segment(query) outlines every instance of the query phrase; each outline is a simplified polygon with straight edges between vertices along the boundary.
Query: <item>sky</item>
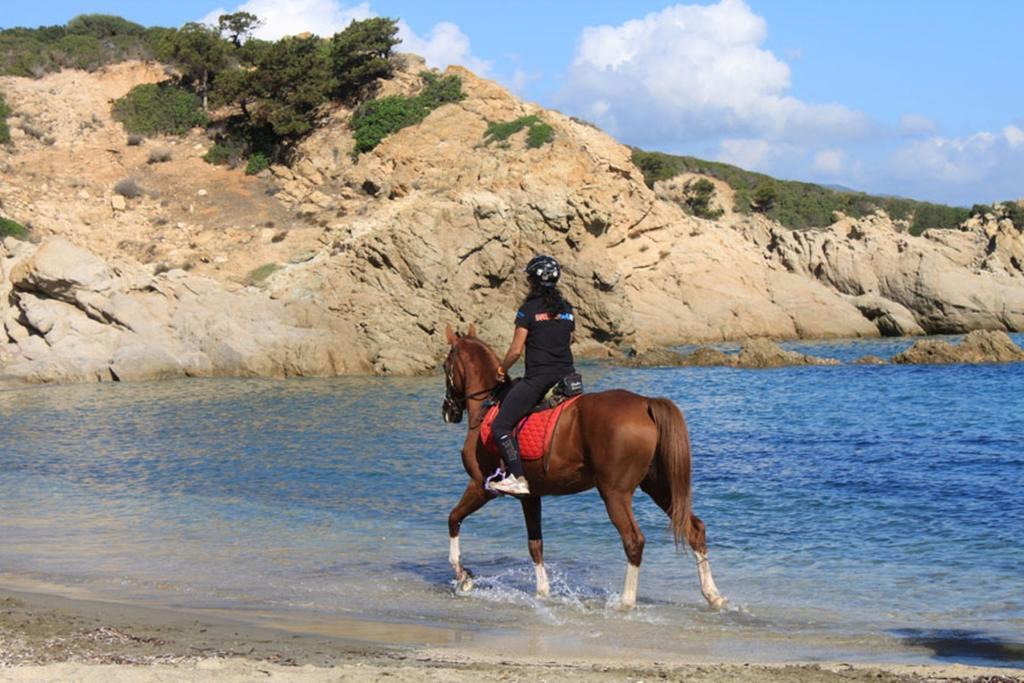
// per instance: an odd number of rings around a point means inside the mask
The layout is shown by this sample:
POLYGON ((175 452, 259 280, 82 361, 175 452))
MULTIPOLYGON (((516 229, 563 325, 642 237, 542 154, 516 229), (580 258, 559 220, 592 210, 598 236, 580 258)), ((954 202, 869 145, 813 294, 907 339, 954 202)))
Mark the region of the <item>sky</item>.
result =
POLYGON ((260 37, 274 38, 307 30, 327 37, 353 20, 380 15, 400 19, 401 49, 423 55, 431 66, 461 64, 508 87, 519 96, 596 123, 625 144, 723 161, 776 176, 962 205, 1024 197, 1024 70, 1017 46, 1024 21, 1024 3, 1013 0, 869 0, 825 2, 808 0, 726 0, 695 2, 581 0, 497 2, 492 0, 242 0, 177 0, 172 3, 146 3, 135 0, 57 0, 33 3, 0 0, 0 27, 60 24, 81 13, 114 13, 146 25, 178 26, 188 21, 214 21, 221 12, 245 9, 267 20, 260 37))

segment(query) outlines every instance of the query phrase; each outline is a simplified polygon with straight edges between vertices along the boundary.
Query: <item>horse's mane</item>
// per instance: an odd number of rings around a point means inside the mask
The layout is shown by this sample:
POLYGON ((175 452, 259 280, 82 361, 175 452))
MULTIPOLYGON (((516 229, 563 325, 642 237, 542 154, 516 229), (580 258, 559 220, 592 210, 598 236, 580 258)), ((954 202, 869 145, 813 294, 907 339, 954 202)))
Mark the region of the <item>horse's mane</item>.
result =
POLYGON ((492 360, 496 363, 499 362, 497 354, 491 346, 477 337, 473 336, 462 336, 459 341, 459 346, 465 348, 467 352, 476 358, 482 353, 488 360, 492 360))

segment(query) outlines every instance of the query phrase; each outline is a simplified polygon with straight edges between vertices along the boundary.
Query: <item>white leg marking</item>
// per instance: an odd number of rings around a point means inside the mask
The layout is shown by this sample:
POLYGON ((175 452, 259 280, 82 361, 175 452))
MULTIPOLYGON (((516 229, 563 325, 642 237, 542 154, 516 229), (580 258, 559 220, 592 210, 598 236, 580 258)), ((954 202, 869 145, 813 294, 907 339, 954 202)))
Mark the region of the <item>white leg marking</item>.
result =
POLYGON ((635 607, 639 576, 639 567, 628 563, 627 568, 624 587, 621 598, 621 606, 624 608, 630 608, 635 607))
POLYGON ((537 597, 548 597, 550 593, 549 581, 545 567, 543 563, 535 564, 536 582, 536 593, 537 597))
POLYGON ((450 541, 449 556, 449 561, 452 566, 457 572, 461 569, 460 558, 461 558, 460 551, 460 540, 459 536, 453 536, 448 540, 450 541))
POLYGON ((473 587, 473 581, 472 576, 468 571, 464 569, 461 563, 460 540, 458 536, 450 537, 449 560, 454 572, 457 585, 458 592, 469 592, 473 587))
POLYGON ((727 600, 720 595, 713 579, 709 562, 706 553, 695 552, 698 572, 701 585, 701 590, 710 607, 717 610, 722 608, 727 600))

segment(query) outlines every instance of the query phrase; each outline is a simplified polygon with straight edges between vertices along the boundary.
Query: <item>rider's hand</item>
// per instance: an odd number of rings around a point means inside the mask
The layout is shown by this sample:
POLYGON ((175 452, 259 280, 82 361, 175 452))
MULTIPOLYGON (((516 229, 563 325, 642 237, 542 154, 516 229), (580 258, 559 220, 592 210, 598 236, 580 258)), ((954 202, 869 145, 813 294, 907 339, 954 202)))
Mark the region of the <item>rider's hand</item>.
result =
POLYGON ((500 365, 496 373, 496 379, 499 384, 504 384, 507 378, 506 375, 506 371, 500 365))

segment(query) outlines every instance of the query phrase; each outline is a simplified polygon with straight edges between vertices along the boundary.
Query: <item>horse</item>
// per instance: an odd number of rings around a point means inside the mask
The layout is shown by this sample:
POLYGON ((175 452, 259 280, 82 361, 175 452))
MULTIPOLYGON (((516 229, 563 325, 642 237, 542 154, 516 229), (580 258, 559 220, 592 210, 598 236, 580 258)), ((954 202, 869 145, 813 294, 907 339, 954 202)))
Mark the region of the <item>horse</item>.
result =
MULTIPOLYGON (((705 524, 691 511, 691 455, 688 432, 683 415, 673 402, 664 398, 650 398, 618 389, 584 394, 564 409, 553 435, 546 469, 541 461, 525 461, 523 465, 532 495, 520 499, 527 529, 528 551, 535 568, 537 597, 548 597, 550 588, 543 557, 541 496, 579 493, 597 487, 611 521, 620 534, 627 561, 625 583, 620 600, 621 608, 634 608, 645 539, 633 514, 632 499, 638 486, 669 516, 676 545, 685 540, 694 551, 702 595, 713 610, 721 609, 725 603, 713 580, 707 552, 705 524)), ((473 589, 473 574, 461 563, 460 532, 462 522, 496 495, 485 489, 485 477, 500 465, 500 457, 484 446, 479 433, 485 412, 484 402, 494 389, 499 359, 493 349, 478 337, 473 324, 463 336, 446 325, 446 335, 450 349, 443 366, 447 385, 442 410, 445 423, 459 423, 468 412, 467 434, 461 451, 463 466, 470 479, 461 498, 449 514, 449 560, 455 575, 456 592, 465 593, 473 589)))

